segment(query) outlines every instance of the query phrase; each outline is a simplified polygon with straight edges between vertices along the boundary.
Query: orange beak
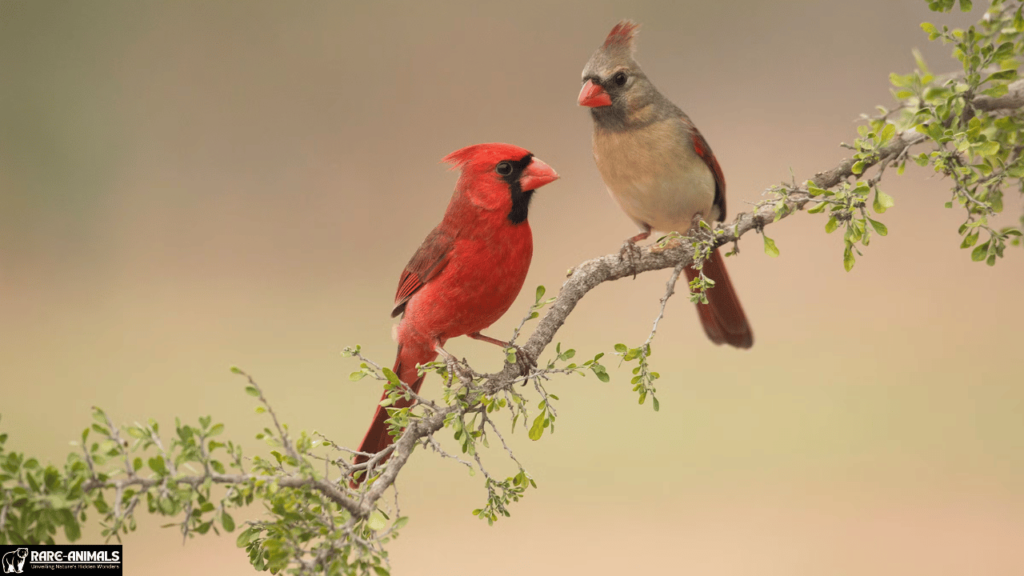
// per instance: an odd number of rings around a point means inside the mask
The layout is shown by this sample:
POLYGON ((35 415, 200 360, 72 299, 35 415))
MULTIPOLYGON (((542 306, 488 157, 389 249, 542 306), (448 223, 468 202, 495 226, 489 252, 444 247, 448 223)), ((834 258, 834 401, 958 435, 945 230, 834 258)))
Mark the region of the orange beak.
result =
POLYGON ((578 104, 582 106, 591 107, 599 107, 608 106, 612 104, 611 98, 608 94, 600 85, 596 84, 591 80, 587 80, 582 88, 578 98, 578 104))
POLYGON ((538 158, 533 157, 530 163, 520 176, 520 184, 523 191, 528 191, 535 190, 540 187, 557 180, 559 176, 550 166, 538 158))

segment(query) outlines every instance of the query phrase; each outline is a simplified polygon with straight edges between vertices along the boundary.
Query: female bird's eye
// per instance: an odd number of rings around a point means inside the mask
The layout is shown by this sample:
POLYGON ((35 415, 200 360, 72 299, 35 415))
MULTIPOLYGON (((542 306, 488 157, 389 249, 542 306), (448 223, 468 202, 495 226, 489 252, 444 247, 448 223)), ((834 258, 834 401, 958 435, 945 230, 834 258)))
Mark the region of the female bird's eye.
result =
POLYGON ((502 162, 497 165, 496 170, 498 174, 503 175, 509 175, 512 171, 512 167, 510 163, 506 162, 502 162))
POLYGON ((622 86, 626 83, 627 79, 627 75, 623 72, 620 71, 614 75, 613 79, 618 86, 622 86))

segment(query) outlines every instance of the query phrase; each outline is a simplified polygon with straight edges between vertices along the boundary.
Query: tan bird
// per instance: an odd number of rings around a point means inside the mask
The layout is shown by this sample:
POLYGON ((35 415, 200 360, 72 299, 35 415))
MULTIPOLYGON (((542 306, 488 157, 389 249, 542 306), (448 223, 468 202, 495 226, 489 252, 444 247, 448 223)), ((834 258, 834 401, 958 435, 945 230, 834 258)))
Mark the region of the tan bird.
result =
MULTIPOLYGON (((709 145, 687 115, 657 90, 634 59, 634 40, 638 25, 627 20, 616 25, 590 59, 582 73, 583 86, 578 101, 581 106, 589 107, 594 121, 593 152, 598 169, 612 197, 640 229, 640 233, 627 240, 631 244, 648 238, 653 230, 686 234, 697 218, 712 222, 723 222, 726 212, 724 175, 709 145)), ((753 342, 752 332, 719 253, 716 249, 703 265, 703 273, 716 284, 707 294, 708 305, 698 304, 698 313, 708 337, 717 344, 726 343, 739 348, 750 348, 753 342)), ((691 280, 697 276, 697 271, 687 266, 686 275, 691 280)))

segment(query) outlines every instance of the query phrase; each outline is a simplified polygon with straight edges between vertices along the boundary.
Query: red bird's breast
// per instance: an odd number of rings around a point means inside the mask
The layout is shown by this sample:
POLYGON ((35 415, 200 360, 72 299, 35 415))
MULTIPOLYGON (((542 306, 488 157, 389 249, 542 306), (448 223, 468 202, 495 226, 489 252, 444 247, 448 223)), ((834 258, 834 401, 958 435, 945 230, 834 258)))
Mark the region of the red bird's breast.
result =
POLYGON ((488 234, 457 237, 447 264, 437 277, 425 285, 409 302, 406 308, 401 330, 412 330, 429 339, 437 338, 442 342, 454 337, 478 332, 485 329, 499 319, 511 306, 524 284, 532 257, 532 235, 528 222, 513 225, 505 223, 489 230, 488 234))

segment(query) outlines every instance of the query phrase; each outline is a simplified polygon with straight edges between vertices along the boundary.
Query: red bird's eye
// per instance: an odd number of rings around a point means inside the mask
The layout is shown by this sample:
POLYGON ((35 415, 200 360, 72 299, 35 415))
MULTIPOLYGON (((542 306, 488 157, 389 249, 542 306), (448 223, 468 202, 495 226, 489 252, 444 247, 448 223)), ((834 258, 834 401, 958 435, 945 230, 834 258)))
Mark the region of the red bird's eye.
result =
POLYGON ((501 162, 496 166, 496 170, 498 174, 505 176, 511 174, 512 170, 511 164, 507 162, 501 162))
POLYGON ((627 75, 623 72, 618 72, 613 78, 615 82, 618 86, 622 86, 626 83, 627 79, 627 75))

